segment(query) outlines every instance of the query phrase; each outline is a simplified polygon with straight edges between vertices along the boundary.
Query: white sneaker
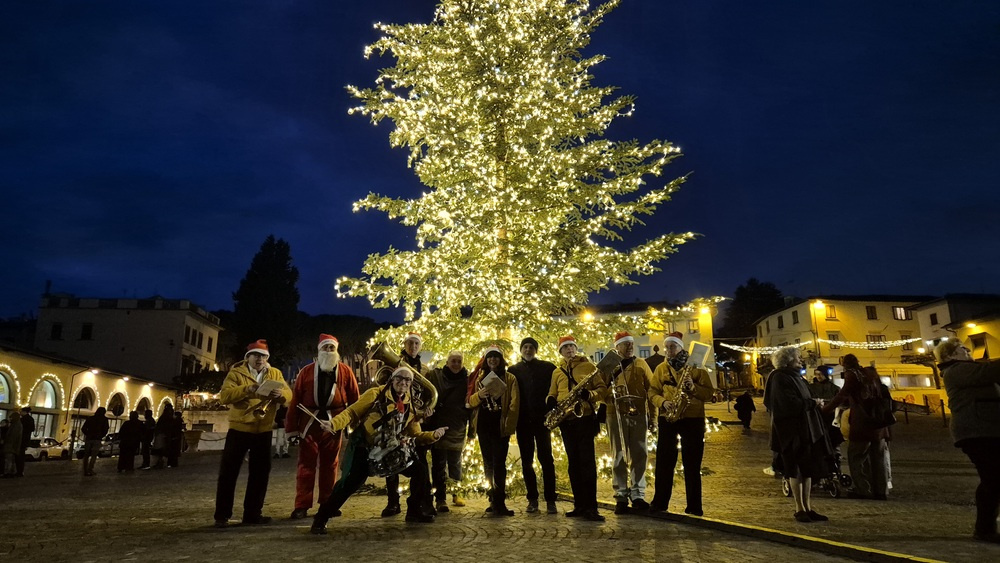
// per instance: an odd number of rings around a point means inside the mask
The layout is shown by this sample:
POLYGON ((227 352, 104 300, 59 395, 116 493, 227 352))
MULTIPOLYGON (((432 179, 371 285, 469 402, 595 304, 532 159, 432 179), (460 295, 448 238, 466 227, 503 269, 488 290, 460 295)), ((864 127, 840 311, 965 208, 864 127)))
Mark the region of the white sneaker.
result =
POLYGON ((763 469, 763 473, 769 476, 775 476, 775 472, 772 467, 771 468, 770 466, 763 469))

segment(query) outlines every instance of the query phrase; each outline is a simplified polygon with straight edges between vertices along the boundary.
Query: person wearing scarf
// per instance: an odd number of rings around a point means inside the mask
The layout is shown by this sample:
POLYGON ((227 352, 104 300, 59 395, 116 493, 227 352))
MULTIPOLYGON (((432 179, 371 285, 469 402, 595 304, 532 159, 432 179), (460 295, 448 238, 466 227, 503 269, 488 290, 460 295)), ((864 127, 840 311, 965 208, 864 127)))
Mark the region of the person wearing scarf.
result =
MULTIPOLYGON (((428 379, 438 391, 438 402, 433 414, 426 422, 429 427, 447 426, 449 429, 441 440, 434 443, 431 449, 431 470, 433 486, 435 490, 436 508, 437 512, 448 512, 446 479, 448 477, 457 482, 462 480, 463 452, 467 437, 471 440, 474 434, 470 424, 470 414, 466 406, 466 389, 469 371, 463 366, 464 355, 459 351, 450 351, 444 366, 434 370, 428 375, 428 379)), ((453 504, 458 507, 465 506, 465 500, 457 494, 453 494, 453 504)))
MULTIPOLYGON (((370 474, 369 455, 381 432, 398 432, 396 439, 407 437, 413 438, 417 445, 430 445, 445 435, 448 427, 440 427, 433 431, 422 431, 410 402, 410 390, 413 384, 413 373, 409 367, 401 366, 396 369, 384 386, 370 388, 353 404, 329 421, 317 423, 327 432, 334 433, 354 426, 342 464, 342 473, 329 498, 317 509, 310 532, 321 536, 327 533, 326 526, 330 518, 338 515, 344 502, 366 482, 370 474)), ((434 521, 434 516, 422 510, 423 501, 428 492, 425 488, 428 481, 426 466, 414 461, 401 472, 410 479, 410 493, 407 503, 406 522, 430 523, 434 521)))
POLYGON ((648 511, 649 505, 645 500, 646 481, 648 412, 653 411, 648 406, 648 391, 652 372, 643 359, 634 357, 634 338, 626 331, 615 333, 614 342, 615 350, 621 358, 622 370, 614 375, 608 386, 610 390, 617 385, 625 391, 620 394, 638 397, 617 403, 610 392, 608 396, 613 400, 606 401, 608 405, 607 422, 612 454, 612 484, 616 503, 615 514, 628 514, 630 501, 633 509, 644 512, 648 511), (635 408, 636 412, 630 415, 627 408, 635 408))
POLYGON ((667 359, 657 367, 650 382, 648 396, 657 416, 658 431, 655 470, 655 491, 649 510, 653 512, 667 512, 672 493, 673 475, 678 456, 677 443, 680 438, 687 504, 684 513, 699 516, 703 516, 701 472, 701 466, 704 453, 705 419, 704 402, 711 399, 714 389, 707 371, 699 367, 691 369, 691 380, 682 382, 682 373, 689 356, 685 350, 681 332, 672 332, 665 338, 664 345, 667 359), (675 401, 680 390, 682 384, 689 398, 688 406, 676 421, 670 423, 664 416, 664 407, 675 401))
POLYGON ((577 418, 568 418, 559 425, 567 457, 569 478, 574 498, 574 509, 566 513, 566 517, 580 517, 592 521, 604 521, 605 517, 599 514, 597 502, 597 473, 594 440, 599 430, 599 426, 596 415, 599 402, 607 393, 607 387, 602 376, 595 376, 585 387, 578 385, 597 369, 584 355, 579 355, 576 340, 571 336, 564 336, 559 339, 558 351, 562 358, 553 374, 546 405, 552 408, 575 394, 581 402, 581 416, 577 418))
MULTIPOLYGON (((408 366, 416 373, 426 376, 429 370, 423 365, 420 355, 422 348, 422 337, 417 333, 410 331, 404 339, 399 355, 402 365, 408 366)), ((385 479, 387 494, 387 504, 381 513, 381 517, 391 517, 401 513, 399 483, 399 475, 391 475, 385 479)), ((427 449, 418 447, 416 463, 421 463, 425 468, 425 474, 429 475, 427 460, 427 449)), ((434 508, 429 496, 425 501, 429 509, 433 514, 434 508)), ((425 418, 425 414, 417 410, 416 415, 418 420, 425 418)), ((430 482, 428 481, 425 488, 430 492, 430 482)))
POLYGON ((506 507, 506 462, 510 437, 516 430, 520 403, 517 380, 506 368, 506 362, 500 349, 495 346, 490 346, 469 378, 468 394, 465 407, 472 409, 472 424, 479 441, 484 467, 484 472, 490 487, 489 492, 490 506, 486 511, 494 516, 511 516, 515 513, 506 507), (503 384, 503 390, 499 392, 482 383, 489 377, 494 376, 503 384))

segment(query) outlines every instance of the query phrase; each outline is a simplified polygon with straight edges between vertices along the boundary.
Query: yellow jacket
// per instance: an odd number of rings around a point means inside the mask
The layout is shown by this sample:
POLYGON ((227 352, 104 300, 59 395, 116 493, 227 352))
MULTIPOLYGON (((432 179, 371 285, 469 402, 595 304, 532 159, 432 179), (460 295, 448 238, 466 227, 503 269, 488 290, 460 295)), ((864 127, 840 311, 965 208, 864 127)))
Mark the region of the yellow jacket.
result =
MULTIPOLYGON (((357 428, 360 424, 368 445, 374 445, 378 432, 374 426, 388 411, 396 409, 396 403, 392 396, 392 388, 388 385, 380 387, 373 387, 364 392, 359 399, 331 420, 332 431, 336 432, 348 427, 357 428)), ((405 417, 403 423, 403 434, 415 438, 417 444, 422 445, 430 444, 436 441, 432 431, 422 431, 419 423, 415 417, 407 395, 403 400, 405 407, 405 417)))
MULTIPOLYGON (((273 428, 277 407, 273 406, 267 409, 267 413, 261 420, 253 417, 252 408, 265 400, 254 392, 257 382, 250 372, 246 360, 236 363, 226 376, 219 393, 219 402, 224 405, 232 405, 229 410, 228 420, 230 429, 251 433, 259 433, 270 432, 273 428)), ((291 390, 285 382, 281 371, 269 366, 264 380, 276 380, 282 383, 281 398, 277 401, 282 404, 291 400, 292 394, 291 390)))
MULTIPOLYGON (((596 366, 585 357, 579 355, 569 360, 562 358, 553 373, 548 397, 554 397, 560 402, 568 398, 571 394, 569 378, 567 373, 571 373, 577 385, 596 370, 596 366)), ((597 374, 585 388, 591 392, 589 399, 582 402, 582 416, 589 416, 596 413, 596 406, 608 392, 607 386, 602 375, 597 374)), ((576 392, 575 387, 571 392, 576 392)))
MULTIPOLYGON (((640 358, 634 358, 633 362, 620 374, 614 379, 617 385, 624 384, 626 389, 625 394, 636 396, 640 398, 635 400, 637 408, 646 408, 646 412, 656 412, 648 398, 651 380, 654 375, 645 361, 640 358)), ((614 401, 610 383, 608 383, 608 391, 602 399, 608 406, 609 415, 613 415, 617 406, 614 401)))
MULTIPOLYGON (((519 416, 520 402, 520 395, 516 377, 508 371, 504 371, 504 379, 506 389, 501 402, 501 428, 502 436, 510 436, 515 433, 519 416)), ((472 393, 468 400, 469 407, 474 409, 472 418, 473 432, 475 432, 480 406, 483 401, 477 392, 472 393)), ((484 368, 477 377, 474 388, 479 390, 479 384, 488 373, 484 368)))
MULTIPOLYGON (((648 396, 658 417, 663 416, 662 406, 665 401, 675 401, 678 393, 677 381, 680 377, 680 373, 669 365, 669 361, 663 361, 656 369, 650 382, 648 396)), ((707 371, 701 368, 695 368, 691 375, 694 386, 693 390, 688 392, 689 401, 688 406, 682 414, 680 418, 705 418, 704 402, 711 399, 714 393, 714 388, 711 382, 707 371)))

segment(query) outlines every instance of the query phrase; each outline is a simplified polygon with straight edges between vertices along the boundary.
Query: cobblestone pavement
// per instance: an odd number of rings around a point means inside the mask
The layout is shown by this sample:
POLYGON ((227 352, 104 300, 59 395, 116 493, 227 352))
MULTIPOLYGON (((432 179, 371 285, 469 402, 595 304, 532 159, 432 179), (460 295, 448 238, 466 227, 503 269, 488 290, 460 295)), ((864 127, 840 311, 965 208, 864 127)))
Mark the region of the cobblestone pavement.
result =
MULTIPOLYGON (((845 559, 702 526, 604 512, 608 521, 602 524, 575 521, 561 515, 525 514, 523 497, 508 502, 518 513, 510 519, 484 518, 485 501, 471 498, 469 506, 453 510, 430 525, 404 523, 402 517, 379 519, 385 496, 358 495, 347 501, 343 517, 331 521, 329 537, 317 537, 307 534, 308 521, 288 521, 294 489, 294 459, 275 460, 265 513, 277 518, 270 526, 211 528, 218 452, 204 452, 183 456, 181 468, 120 475, 114 472, 115 459, 98 461, 96 478, 81 477, 79 460, 28 464, 25 478, 0 481, 0 559, 72 561, 142 560, 243 561, 316 559, 319 548, 323 560, 373 558, 469 561, 484 557, 499 561, 606 561, 610 560, 677 561, 791 560, 828 561, 845 559)), ((738 426, 726 425, 709 437, 704 466, 712 472, 704 478, 705 517, 946 561, 975 561, 1000 557, 1000 548, 969 540, 974 513, 973 492, 977 480, 970 463, 951 444, 939 418, 911 417, 911 424, 897 423, 892 450, 894 488, 888 502, 835 499, 816 494, 816 509, 832 517, 829 523, 800 524, 791 519, 792 501, 782 495, 779 481, 761 472, 769 463, 765 415, 756 415, 752 432, 745 436, 738 426)), ((678 480, 670 510, 680 512, 684 507, 683 486, 678 480)), ((722 405, 712 405, 708 415, 735 421, 722 405)), ((610 483, 601 480, 601 499, 611 500, 610 483)), ((234 511, 239 514, 245 480, 245 467, 234 511)), ((569 502, 559 502, 562 511, 571 507, 569 502)))
MULTIPOLYGON (((0 559, 35 561, 253 561, 280 560, 473 561, 484 558, 494 561, 701 561, 706 562, 787 560, 838 561, 845 560, 760 540, 646 518, 609 515, 606 523, 581 522, 560 515, 524 514, 523 499, 513 499, 518 515, 503 519, 484 517, 485 501, 471 498, 468 506, 441 515, 434 524, 406 524, 401 515, 386 520, 379 517, 385 496, 357 495, 346 503, 343 516, 330 521, 328 537, 308 535, 310 520, 288 521, 293 494, 294 459, 275 460, 264 514, 277 518, 268 526, 234 526, 220 531, 211 527, 218 453, 199 453, 182 457, 180 468, 116 474, 113 460, 99 460, 96 478, 79 476, 80 461, 29 464, 24 479, 0 481, 0 559)), ((239 484, 236 513, 240 511, 245 478, 239 484)), ((560 503, 567 510, 571 503, 560 503)))
MULTIPOLYGON (((972 541, 971 536, 975 514, 974 493, 978 480, 974 468, 961 451, 954 447, 940 416, 910 415, 908 425, 900 412, 890 447, 893 488, 886 502, 841 498, 835 499, 820 491, 813 490, 814 508, 832 518, 829 523, 800 524, 792 518, 793 502, 781 493, 781 480, 765 475, 762 470, 772 461, 768 445, 768 418, 758 398, 759 413, 755 413, 750 434, 744 434, 734 412, 728 414, 724 403, 709 406, 707 414, 732 423, 709 435, 703 464, 711 473, 703 477, 705 517, 741 523, 878 549, 946 561, 975 561, 1000 557, 1000 547, 972 541)), ((670 512, 682 512, 685 506, 683 478, 676 476, 670 512)), ((603 499, 612 497, 610 482, 601 480, 599 496, 603 499)), ((845 456, 842 471, 849 472, 845 456)), ((646 499, 653 496, 651 487, 646 499)))

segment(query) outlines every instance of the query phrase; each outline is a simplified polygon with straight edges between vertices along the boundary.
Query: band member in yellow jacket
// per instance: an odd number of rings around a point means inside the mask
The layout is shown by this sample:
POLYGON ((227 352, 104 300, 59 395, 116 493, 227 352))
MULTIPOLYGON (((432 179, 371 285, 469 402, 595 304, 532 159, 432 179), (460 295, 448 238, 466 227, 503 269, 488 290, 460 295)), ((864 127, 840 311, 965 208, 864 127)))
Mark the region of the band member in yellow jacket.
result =
POLYGON ((358 401, 330 420, 318 423, 328 432, 337 432, 348 427, 356 427, 350 438, 342 465, 342 474, 329 498, 320 507, 315 516, 311 529, 312 534, 326 534, 326 524, 331 517, 339 515, 340 506, 373 475, 402 474, 410 477, 410 495, 407 501, 406 522, 433 522, 434 515, 422 512, 422 501, 426 497, 427 467, 415 461, 414 441, 419 445, 429 445, 441 438, 448 428, 441 427, 433 431, 422 431, 410 402, 410 390, 413 383, 413 373, 409 367, 401 366, 394 371, 386 385, 372 388, 363 393, 358 401))
POLYGON ((485 475, 490 485, 489 493, 490 505, 486 512, 496 516, 511 516, 515 513, 506 507, 506 465, 510 436, 516 431, 520 402, 517 380, 506 368, 506 362, 499 347, 491 346, 486 351, 482 360, 470 376, 469 394, 467 398, 467 407, 473 409, 473 425, 478 438, 483 460, 485 475))
POLYGON ((597 474, 594 442, 599 426, 596 416, 599 398, 608 392, 602 375, 598 374, 585 385, 580 384, 597 369, 585 356, 579 355, 576 340, 571 336, 560 337, 558 351, 562 357, 553 374, 547 402, 550 409, 574 395, 579 402, 581 416, 569 418, 559 425, 567 455, 569 479, 574 497, 574 509, 565 514, 569 517, 581 517, 594 521, 605 521, 604 517, 598 513, 596 492, 597 484, 597 474))
POLYGON ((607 426, 610 439, 612 458, 612 483, 616 503, 615 514, 627 514, 630 501, 634 509, 647 512, 650 505, 644 500, 646 486, 647 442, 648 414, 653 410, 647 407, 649 382, 653 374, 643 359, 634 356, 634 338, 627 332, 623 331, 615 334, 614 348, 622 360, 622 370, 615 373, 608 383, 609 391, 605 398, 607 405, 607 426))
POLYGON ((685 377, 684 367, 688 358, 679 332, 673 332, 664 341, 667 359, 657 367, 650 382, 649 397, 657 415, 658 429, 656 466, 654 470, 655 482, 655 491, 649 511, 658 512, 667 511, 672 492, 673 475, 678 456, 677 449, 678 435, 681 443, 681 454, 684 470, 686 498, 687 504, 684 513, 703 516, 702 498, 701 467, 704 451, 705 419, 704 402, 712 397, 714 390, 706 370, 699 368, 693 368, 687 372, 691 377, 685 377), (664 417, 666 407, 674 407, 682 391, 688 396, 688 403, 677 421, 671 422, 664 417))
POLYGON ((229 405, 229 427, 221 460, 216 497, 215 526, 221 528, 228 526, 228 521, 232 516, 236 483, 244 458, 249 453, 248 479, 244 501, 242 523, 246 525, 270 523, 271 518, 261 514, 267 490, 271 465, 271 451, 272 433, 277 407, 291 399, 291 390, 285 382, 281 371, 268 365, 269 352, 266 340, 258 340, 248 346, 244 360, 234 365, 223 382, 219 395, 220 404, 229 405), (266 384, 270 386, 278 385, 265 396, 258 393, 259 386, 266 384))

